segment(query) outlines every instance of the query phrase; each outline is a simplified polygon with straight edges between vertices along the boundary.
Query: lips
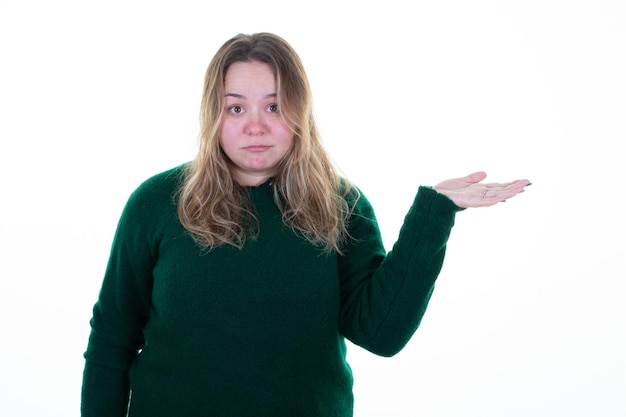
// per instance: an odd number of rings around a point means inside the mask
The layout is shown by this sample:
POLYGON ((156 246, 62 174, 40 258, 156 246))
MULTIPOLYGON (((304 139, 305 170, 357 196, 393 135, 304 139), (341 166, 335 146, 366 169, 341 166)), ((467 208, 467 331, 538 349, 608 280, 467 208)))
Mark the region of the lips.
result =
POLYGON ((245 147, 242 149, 252 152, 263 152, 270 148, 270 146, 264 145, 253 145, 245 147))

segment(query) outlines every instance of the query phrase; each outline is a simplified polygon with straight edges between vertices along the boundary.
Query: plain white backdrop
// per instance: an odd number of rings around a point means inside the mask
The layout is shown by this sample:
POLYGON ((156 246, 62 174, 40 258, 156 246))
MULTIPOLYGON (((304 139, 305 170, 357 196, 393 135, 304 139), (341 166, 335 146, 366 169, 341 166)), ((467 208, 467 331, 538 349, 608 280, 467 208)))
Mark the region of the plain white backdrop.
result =
POLYGON ((205 67, 220 44, 238 32, 272 31, 286 38, 301 55, 313 86, 318 120, 327 146, 342 171, 361 187, 375 206, 386 244, 390 250, 418 186, 485 169, 493 182, 528 177, 534 182, 527 192, 499 206, 460 212, 449 245, 446 262, 421 328, 400 355, 384 360, 351 345, 348 357, 355 373, 356 417, 381 416, 475 417, 554 416, 626 416, 626 270, 624 166, 626 130, 626 5, 622 0, 428 1, 198 1, 56 1, 0 0, 0 414, 4 416, 78 416, 82 368, 92 306, 96 300, 116 223, 128 195, 143 179, 192 158, 196 148, 199 103, 205 67))

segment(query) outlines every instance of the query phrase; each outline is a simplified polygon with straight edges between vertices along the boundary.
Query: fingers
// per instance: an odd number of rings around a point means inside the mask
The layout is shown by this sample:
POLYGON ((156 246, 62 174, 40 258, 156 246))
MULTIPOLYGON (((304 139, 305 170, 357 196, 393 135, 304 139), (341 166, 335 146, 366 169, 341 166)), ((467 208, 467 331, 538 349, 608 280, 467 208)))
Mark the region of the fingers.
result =
MULTIPOLYGON (((513 187, 520 186, 524 187, 530 185, 530 181, 526 179, 520 179, 518 180, 512 181, 504 183, 492 183, 480 184, 490 188, 506 187, 513 186, 513 187)), ((465 177, 458 179, 472 184, 477 184, 484 180, 487 176, 486 172, 482 171, 477 171, 470 174, 465 177)))
POLYGON ((518 180, 507 183, 501 184, 486 184, 478 206, 490 206, 507 200, 524 191, 526 186, 530 185, 529 180, 518 180))
POLYGON ((522 189, 530 183, 528 180, 516 180, 511 182, 501 183, 492 183, 478 184, 484 187, 489 190, 497 191, 515 189, 522 189))

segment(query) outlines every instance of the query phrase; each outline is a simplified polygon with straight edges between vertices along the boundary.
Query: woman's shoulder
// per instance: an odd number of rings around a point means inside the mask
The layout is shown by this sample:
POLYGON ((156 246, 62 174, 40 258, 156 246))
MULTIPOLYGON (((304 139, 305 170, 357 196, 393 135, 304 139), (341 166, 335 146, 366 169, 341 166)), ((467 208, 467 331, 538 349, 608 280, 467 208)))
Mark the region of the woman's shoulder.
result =
POLYGON ((340 193, 343 197, 352 211, 360 212, 364 209, 368 210, 371 208, 371 204, 360 188, 355 184, 346 178, 344 177, 340 177, 340 181, 339 188, 340 193))
POLYGON ((156 174, 148 178, 139 185, 138 190, 161 190, 172 187, 178 187, 183 179, 188 163, 185 163, 169 169, 156 174))
POLYGON ((129 203, 134 203, 142 206, 149 205, 154 205, 163 202, 173 203, 180 187, 184 180, 185 172, 188 162, 161 172, 151 176, 145 180, 134 190, 129 199, 129 203))

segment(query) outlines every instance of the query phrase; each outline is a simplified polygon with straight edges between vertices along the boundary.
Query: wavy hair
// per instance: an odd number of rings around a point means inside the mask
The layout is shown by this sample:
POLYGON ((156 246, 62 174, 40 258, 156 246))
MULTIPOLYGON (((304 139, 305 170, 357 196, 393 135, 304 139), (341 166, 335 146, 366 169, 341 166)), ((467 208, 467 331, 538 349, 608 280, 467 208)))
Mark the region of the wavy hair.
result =
POLYGON ((224 244, 242 247, 246 239, 255 237, 258 231, 258 222, 247 196, 246 188, 236 183, 230 172, 230 163, 219 143, 220 124, 224 113, 224 79, 229 66, 234 63, 259 61, 270 65, 275 73, 279 108, 287 124, 293 127, 294 140, 292 147, 280 163, 276 175, 272 180, 274 199, 282 213, 283 222, 313 244, 328 252, 335 250, 341 254, 341 247, 348 236, 347 223, 358 194, 357 189, 339 175, 322 143, 314 118, 311 89, 302 63, 296 52, 284 39, 268 32, 249 35, 240 34, 230 39, 220 47, 207 68, 201 105, 199 150, 195 159, 188 164, 178 198, 178 215, 181 223, 199 245, 209 249, 224 244))

